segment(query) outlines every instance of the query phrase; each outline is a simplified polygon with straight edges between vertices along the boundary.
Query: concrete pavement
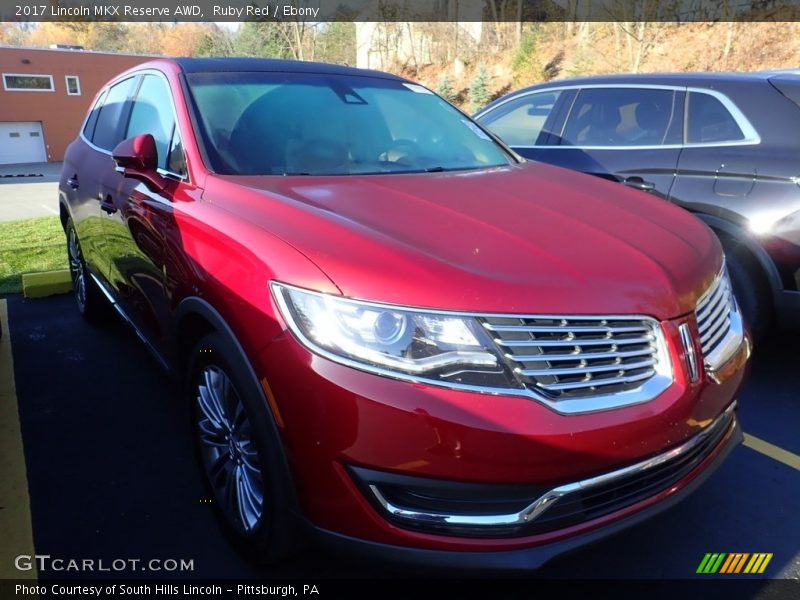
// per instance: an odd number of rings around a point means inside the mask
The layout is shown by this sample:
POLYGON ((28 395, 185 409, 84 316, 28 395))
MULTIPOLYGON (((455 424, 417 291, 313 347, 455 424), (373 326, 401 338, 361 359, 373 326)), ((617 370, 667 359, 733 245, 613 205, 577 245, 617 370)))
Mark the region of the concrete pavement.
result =
POLYGON ((58 184, 62 163, 41 163, 6 165, 0 165, 0 222, 12 221, 36 217, 58 215, 57 194, 58 184))

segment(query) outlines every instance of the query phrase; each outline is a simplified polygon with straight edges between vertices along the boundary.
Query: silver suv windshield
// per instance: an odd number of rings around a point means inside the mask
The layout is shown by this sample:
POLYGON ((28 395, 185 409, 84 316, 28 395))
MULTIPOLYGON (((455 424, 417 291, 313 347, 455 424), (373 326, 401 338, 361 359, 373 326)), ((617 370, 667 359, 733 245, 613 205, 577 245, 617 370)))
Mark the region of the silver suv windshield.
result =
POLYGON ((210 165, 217 173, 233 175, 351 175, 426 172, 477 169, 505 165, 515 161, 510 155, 471 120, 442 99, 421 86, 391 79, 323 74, 266 72, 190 73, 188 80, 196 109, 200 133, 210 165))

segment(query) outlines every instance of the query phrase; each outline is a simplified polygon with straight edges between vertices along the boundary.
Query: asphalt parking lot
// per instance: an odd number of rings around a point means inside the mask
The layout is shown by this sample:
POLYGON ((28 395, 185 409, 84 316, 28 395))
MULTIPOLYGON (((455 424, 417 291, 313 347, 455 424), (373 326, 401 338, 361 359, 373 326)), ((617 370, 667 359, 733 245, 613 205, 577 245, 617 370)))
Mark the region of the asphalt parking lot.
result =
MULTIPOLYGON (((292 563, 269 568, 251 566, 232 550, 217 525, 195 465, 188 421, 183 407, 170 398, 169 379, 129 330, 116 318, 101 326, 88 325, 80 318, 69 295, 37 300, 7 297, 8 325, 2 335, 10 337, 24 457, 0 463, 0 479, 12 480, 21 470, 27 473, 33 541, 37 553, 61 557, 193 559, 194 571, 159 575, 205 578, 303 577, 311 578, 397 575, 396 567, 309 550, 292 563)), ((646 578, 691 579, 706 552, 774 553, 762 578, 800 578, 800 370, 797 363, 800 334, 777 333, 756 349, 751 378, 740 400, 740 418, 750 446, 739 446, 717 473, 686 501, 638 527, 553 561, 532 576, 551 578, 646 578)), ((0 541, 4 561, 22 552, 0 541)), ((154 574, 130 571, 113 575, 149 577, 154 574)), ((41 578, 70 575, 39 572, 41 578)), ((25 527, 16 521, 7 527, 25 527)))

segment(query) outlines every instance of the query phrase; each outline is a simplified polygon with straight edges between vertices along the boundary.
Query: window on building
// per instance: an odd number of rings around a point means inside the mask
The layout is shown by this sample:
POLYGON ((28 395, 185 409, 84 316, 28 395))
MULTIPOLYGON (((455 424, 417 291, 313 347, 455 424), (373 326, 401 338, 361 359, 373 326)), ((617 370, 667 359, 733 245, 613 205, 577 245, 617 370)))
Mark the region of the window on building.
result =
POLYGON ((3 82, 5 91, 27 91, 50 92, 54 91, 53 77, 49 75, 23 74, 3 73, 3 82))
POLYGON ((78 76, 72 75, 65 76, 67 95, 81 95, 80 80, 78 76))

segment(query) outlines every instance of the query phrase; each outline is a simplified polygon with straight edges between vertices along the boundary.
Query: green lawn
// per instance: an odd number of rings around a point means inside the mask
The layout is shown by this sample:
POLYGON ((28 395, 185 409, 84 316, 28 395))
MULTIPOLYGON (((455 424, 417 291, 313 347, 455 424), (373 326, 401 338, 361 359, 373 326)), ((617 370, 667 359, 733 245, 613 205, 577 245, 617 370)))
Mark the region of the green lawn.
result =
POLYGON ((68 268, 65 236, 58 217, 54 216, 0 223, 0 295, 20 292, 22 288, 21 281, 22 274, 68 268))

